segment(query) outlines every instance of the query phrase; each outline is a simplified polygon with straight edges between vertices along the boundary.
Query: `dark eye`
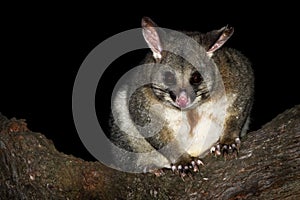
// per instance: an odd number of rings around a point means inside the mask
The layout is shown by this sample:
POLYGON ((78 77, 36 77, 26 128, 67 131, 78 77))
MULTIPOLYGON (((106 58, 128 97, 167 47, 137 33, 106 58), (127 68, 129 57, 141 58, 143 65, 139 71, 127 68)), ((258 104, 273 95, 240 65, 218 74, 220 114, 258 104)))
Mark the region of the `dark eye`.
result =
POLYGON ((190 80, 190 84, 193 85, 200 85, 201 81, 202 83, 202 78, 201 74, 197 71, 193 73, 192 74, 190 80))
POLYGON ((176 84, 176 80, 174 74, 172 72, 168 71, 166 72, 164 72, 164 83, 167 85, 172 85, 176 84))

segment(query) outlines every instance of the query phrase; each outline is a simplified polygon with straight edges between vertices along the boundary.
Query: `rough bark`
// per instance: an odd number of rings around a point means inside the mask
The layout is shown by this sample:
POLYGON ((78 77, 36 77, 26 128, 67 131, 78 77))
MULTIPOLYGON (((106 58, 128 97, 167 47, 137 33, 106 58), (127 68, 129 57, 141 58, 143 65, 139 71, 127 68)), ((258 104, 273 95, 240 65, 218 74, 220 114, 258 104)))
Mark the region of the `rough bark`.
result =
POLYGON ((203 160, 205 166, 191 178, 186 178, 184 182, 180 177, 167 170, 163 177, 157 177, 152 174, 130 174, 114 170, 105 166, 98 162, 87 162, 81 159, 58 152, 51 141, 41 134, 33 132, 28 129, 24 120, 10 119, 0 115, 0 199, 300 199, 300 104, 284 112, 265 125, 259 130, 248 134, 243 140, 238 159, 225 160, 208 155, 203 160))

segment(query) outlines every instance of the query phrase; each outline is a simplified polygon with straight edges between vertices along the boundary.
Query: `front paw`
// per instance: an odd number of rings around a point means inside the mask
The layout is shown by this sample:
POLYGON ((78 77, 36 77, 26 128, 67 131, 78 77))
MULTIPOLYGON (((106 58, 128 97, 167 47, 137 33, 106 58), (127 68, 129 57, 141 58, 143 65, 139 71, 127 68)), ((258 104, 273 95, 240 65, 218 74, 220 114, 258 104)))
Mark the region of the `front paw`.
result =
POLYGON ((193 173, 194 173, 198 172, 201 165, 205 166, 204 165, 203 162, 198 158, 190 158, 190 160, 188 161, 181 161, 175 164, 173 164, 172 163, 171 168, 173 172, 174 173, 180 176, 184 182, 184 178, 188 176, 191 178, 192 178, 193 173))
POLYGON ((237 138, 230 144, 219 143, 213 146, 210 150, 211 154, 215 156, 221 156, 221 155, 226 159, 233 157, 237 158, 239 150, 241 143, 240 138, 237 138))

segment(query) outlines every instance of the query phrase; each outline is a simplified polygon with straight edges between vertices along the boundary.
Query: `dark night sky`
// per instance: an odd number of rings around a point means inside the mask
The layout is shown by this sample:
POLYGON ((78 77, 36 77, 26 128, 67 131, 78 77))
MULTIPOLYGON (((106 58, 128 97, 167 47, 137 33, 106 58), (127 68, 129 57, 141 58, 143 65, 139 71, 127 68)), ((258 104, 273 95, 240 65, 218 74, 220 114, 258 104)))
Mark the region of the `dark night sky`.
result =
MULTIPOLYGON (((201 8, 191 5, 178 5, 175 9, 159 7, 145 10, 134 8, 120 12, 111 7, 80 6, 80 8, 74 9, 48 5, 35 8, 27 6, 31 8, 15 5, 7 8, 7 13, 3 14, 1 25, 1 47, 0 88, 0 112, 9 118, 14 117, 26 119, 30 129, 36 132, 41 132, 54 141, 57 148, 61 151, 88 159, 92 159, 79 140, 73 121, 72 112, 72 89, 76 74, 81 64, 90 51, 107 38, 122 31, 140 27, 141 16, 150 16, 159 26, 177 30, 191 30, 204 32, 220 28, 227 24, 235 26, 235 33, 226 45, 238 49, 252 61, 256 79, 256 89, 254 106, 252 116, 252 131, 258 128, 286 109, 300 103, 299 90, 300 85, 298 55, 299 38, 297 28, 299 24, 299 13, 293 11, 294 5, 275 5, 263 8, 257 5, 248 5, 244 3, 234 8, 229 6, 225 7, 218 5, 205 5, 201 8)), ((138 63, 142 51, 136 56, 128 56, 125 60, 135 59, 134 63, 138 63)), ((97 109, 108 106, 97 97, 97 109)))

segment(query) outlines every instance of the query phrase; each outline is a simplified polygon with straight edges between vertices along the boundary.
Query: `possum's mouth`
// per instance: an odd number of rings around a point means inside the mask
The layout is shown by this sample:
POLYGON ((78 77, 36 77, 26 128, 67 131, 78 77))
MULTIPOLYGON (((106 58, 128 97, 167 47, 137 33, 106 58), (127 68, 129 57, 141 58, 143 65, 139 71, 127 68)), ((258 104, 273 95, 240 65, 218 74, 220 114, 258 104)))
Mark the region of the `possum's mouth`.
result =
POLYGON ((176 99, 175 101, 179 108, 183 109, 187 107, 189 106, 187 105, 189 105, 191 101, 189 97, 188 97, 186 92, 184 91, 182 91, 176 99))
POLYGON ((182 110, 186 109, 192 106, 192 102, 190 97, 188 95, 186 91, 182 91, 178 94, 180 95, 176 95, 174 92, 170 91, 169 93, 172 100, 173 100, 172 104, 174 104, 172 105, 182 110))
POLYGON ((170 106, 175 107, 175 108, 180 110, 184 110, 188 109, 193 108, 197 105, 196 100, 197 100, 196 95, 189 94, 186 90, 187 89, 181 89, 177 91, 172 90, 163 88, 155 84, 152 84, 151 86, 156 97, 165 103, 166 103, 170 106))

